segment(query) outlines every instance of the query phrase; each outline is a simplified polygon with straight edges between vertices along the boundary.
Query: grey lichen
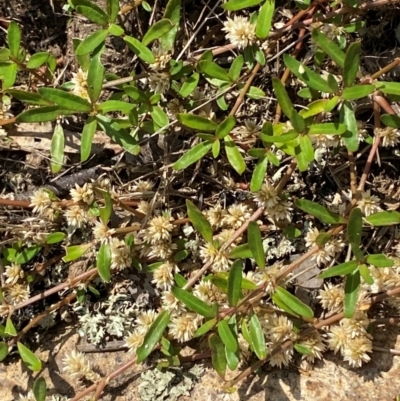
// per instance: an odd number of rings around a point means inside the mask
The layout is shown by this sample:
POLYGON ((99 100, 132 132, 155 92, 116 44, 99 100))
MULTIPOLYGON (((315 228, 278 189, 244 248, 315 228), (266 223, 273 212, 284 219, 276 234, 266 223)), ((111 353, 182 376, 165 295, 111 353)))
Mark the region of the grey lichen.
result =
POLYGON ((204 371, 204 368, 200 365, 196 365, 187 371, 184 368, 172 369, 161 371, 156 368, 142 373, 141 377, 141 381, 138 387, 141 401, 165 401, 163 400, 174 401, 184 395, 189 396, 191 390, 204 371))

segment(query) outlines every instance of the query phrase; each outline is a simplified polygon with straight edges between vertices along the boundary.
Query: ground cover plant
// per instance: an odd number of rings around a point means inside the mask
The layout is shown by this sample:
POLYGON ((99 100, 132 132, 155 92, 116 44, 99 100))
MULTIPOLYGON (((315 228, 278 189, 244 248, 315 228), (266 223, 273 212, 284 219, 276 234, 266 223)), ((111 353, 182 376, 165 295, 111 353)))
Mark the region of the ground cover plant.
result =
POLYGON ((102 378, 79 351, 73 351, 64 359, 64 370, 72 380, 82 381, 82 389, 74 394, 48 394, 45 379, 36 376, 31 392, 20 395, 20 400, 101 399, 109 382, 134 364, 151 363, 159 369, 145 375, 141 399, 176 399, 189 391, 201 367, 178 379, 168 370, 189 361, 210 359, 226 391, 236 391, 241 381, 267 364, 279 370, 293 363, 307 370, 328 352, 338 353, 350 367, 358 368, 370 361, 374 346, 374 329, 377 325, 398 323, 400 285, 399 198, 397 171, 400 119, 397 111, 400 89, 396 74, 400 59, 395 57, 382 66, 369 60, 370 50, 381 51, 375 37, 387 38, 379 29, 391 18, 391 37, 396 44, 395 2, 319 1, 228 0, 197 4, 187 1, 134 2, 73 0, 52 6, 55 17, 84 22, 91 29, 72 41, 69 56, 58 58, 50 49, 32 50, 19 21, 7 17, 0 19, 2 31, 0 54, 1 107, 0 130, 1 147, 12 149, 16 127, 51 126, 48 157, 40 157, 37 174, 22 175, 4 165, 0 203, 2 208, 0 262, 0 361, 18 356, 34 374, 42 370, 42 361, 34 354, 47 328, 72 320, 89 348, 101 350, 118 340, 132 353, 131 361, 102 378), (131 291, 130 274, 145 282, 146 289, 131 291), (198 351, 187 357, 180 352, 188 342, 198 351), (99 136, 108 147, 99 152, 94 143, 99 136), (110 62, 121 55, 125 63, 110 62), (67 150, 77 144, 74 154, 67 150))

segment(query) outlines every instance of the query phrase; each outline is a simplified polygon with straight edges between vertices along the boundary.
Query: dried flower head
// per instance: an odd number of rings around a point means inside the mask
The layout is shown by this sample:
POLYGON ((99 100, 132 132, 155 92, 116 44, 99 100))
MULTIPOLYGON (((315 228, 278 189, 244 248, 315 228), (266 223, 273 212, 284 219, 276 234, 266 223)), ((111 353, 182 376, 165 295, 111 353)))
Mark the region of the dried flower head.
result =
POLYGON ((293 345, 291 344, 286 348, 282 351, 270 357, 269 362, 272 367, 277 366, 282 369, 282 366, 288 366, 293 356, 293 345))
POLYGON ((284 315, 272 314, 266 314, 261 321, 261 323, 264 329, 264 332, 269 340, 273 343, 277 343, 289 339, 295 339, 295 334, 293 331, 293 322, 284 315))
POLYGON ((82 201, 87 204, 90 205, 94 202, 94 194, 93 187, 91 183, 86 183, 81 187, 77 184, 75 184, 75 188, 71 188, 70 193, 71 197, 74 202, 78 202, 82 201))
POLYGON ((240 48, 244 48, 255 43, 256 39, 255 30, 255 25, 250 22, 248 18, 241 16, 236 16, 235 14, 234 19, 229 18, 224 24, 224 28, 222 30, 226 32, 226 37, 232 44, 237 46, 240 48))
POLYGON ((143 238, 145 242, 151 244, 155 244, 161 242, 166 242, 170 241, 171 237, 171 233, 175 226, 170 222, 173 220, 169 213, 165 213, 164 215, 155 217, 150 220, 146 229, 143 233, 143 238))
POLYGON ((273 208, 278 204, 281 200, 276 191, 275 187, 267 183, 264 183, 261 188, 259 192, 255 193, 254 197, 259 206, 272 209, 273 208))
POLYGON ((5 290, 5 299, 8 304, 12 305, 16 305, 30 298, 30 293, 29 286, 21 284, 15 284, 5 290))
POLYGON ((16 284, 19 279, 24 277, 24 272, 21 267, 21 265, 12 263, 10 266, 6 266, 4 275, 7 277, 5 283, 8 284, 12 284, 12 285, 16 284))
POLYGON ((151 207, 149 203, 150 202, 142 201, 144 200, 140 201, 137 207, 137 211, 147 216, 150 213, 151 207))
POLYGON ((223 219, 223 223, 228 226, 236 229, 242 226, 251 216, 251 210, 246 204, 240 203, 241 204, 236 204, 229 206, 228 210, 223 219))
POLYGON ((340 285, 334 285, 330 283, 326 283, 328 284, 324 284, 324 289, 321 289, 318 298, 321 304, 324 309, 328 310, 329 314, 332 314, 341 311, 343 307, 344 297, 344 288, 340 285))
POLYGON ((125 342, 127 346, 131 352, 136 353, 137 348, 138 348, 143 344, 144 338, 146 333, 140 330, 137 329, 132 332, 126 337, 125 338, 125 342))
POLYGON ((87 211, 80 206, 78 205, 73 205, 64 211, 64 215, 67 221, 68 226, 70 226, 74 228, 81 228, 84 224, 88 222, 88 216, 87 211))
POLYGON ((210 280, 204 281, 206 280, 201 280, 194 288, 193 293, 195 296, 207 303, 213 303, 218 302, 220 305, 226 302, 227 298, 226 294, 223 294, 218 287, 216 287, 210 280))
POLYGON ((51 206, 52 202, 50 197, 49 192, 43 189, 38 189, 38 190, 34 192, 32 196, 30 197, 31 201, 30 206, 33 207, 33 213, 36 213, 43 214, 43 212, 51 206))
POLYGON ((171 56, 168 52, 168 51, 158 46, 154 46, 152 50, 155 59, 154 63, 150 64, 150 68, 155 71, 164 69, 170 60, 171 56))
POLYGON ((150 88, 150 89, 156 93, 161 94, 163 94, 170 89, 170 77, 168 73, 166 72, 156 72, 154 73, 149 74, 148 80, 150 88))
POLYGON ((145 334, 148 330, 157 317, 158 313, 154 310, 147 310, 149 311, 144 311, 139 314, 136 318, 135 321, 136 329, 141 332, 145 334))
POLYGON ((71 82, 73 85, 72 93, 85 99, 89 99, 88 91, 87 76, 87 72, 84 72, 80 67, 77 73, 72 73, 73 79, 72 77, 71 82))
POLYGON ((240 139, 246 139, 252 137, 256 137, 257 135, 261 130, 261 126, 257 124, 254 120, 246 119, 244 122, 244 126, 241 126, 235 127, 234 132, 236 136, 240 139))
POLYGON ((145 192, 152 191, 154 187, 154 182, 153 182, 150 180, 139 180, 130 188, 134 191, 139 192, 145 192))
POLYGON ((226 210, 222 208, 221 204, 216 204, 215 206, 205 211, 204 214, 209 222, 214 228, 221 228, 224 222, 224 218, 226 214, 226 210))
POLYGON ((380 201, 380 200, 377 196, 371 195, 370 190, 368 190, 364 192, 361 192, 361 200, 360 198, 357 204, 357 205, 361 210, 364 214, 365 216, 369 216, 372 214, 379 212, 381 209, 379 205, 380 201))
POLYGON ((123 241, 117 238, 110 238, 111 262, 111 269, 114 269, 120 271, 131 266, 132 264, 132 256, 130 247, 123 241))
POLYGON ((290 222, 291 220, 291 212, 290 214, 291 209, 292 209, 287 201, 282 200, 273 207, 267 207, 265 211, 265 214, 270 217, 273 221, 283 221, 290 222))
POLYGON ((63 371, 70 375, 74 379, 79 380, 84 378, 88 380, 95 381, 99 380, 99 375, 92 370, 90 363, 86 358, 84 354, 73 349, 68 355, 67 353, 63 361, 64 366, 63 371))
POLYGON ((342 326, 340 325, 336 325, 338 326, 334 326, 330 327, 330 331, 328 333, 328 339, 326 340, 328 345, 329 349, 333 350, 335 354, 339 351, 342 351, 347 341, 348 337, 348 333, 346 329, 342 326))
POLYGON ((382 138, 382 146, 385 147, 393 147, 399 143, 400 133, 398 129, 390 127, 385 127, 383 128, 375 128, 374 132, 376 136, 378 136, 382 138))
POLYGON ((174 98, 169 102, 167 104, 167 114, 171 117, 176 118, 177 114, 180 113, 184 113, 187 111, 186 110, 178 98, 174 98))
POLYGON ((199 326, 199 316, 193 313, 186 312, 178 316, 173 317, 169 325, 169 332, 172 337, 179 342, 186 342, 192 339, 194 334, 199 326))
POLYGON ((156 287, 162 289, 160 290, 166 291, 170 290, 174 283, 174 274, 179 272, 178 266, 174 263, 167 261, 165 261, 162 265, 157 268, 153 273, 153 278, 152 283, 156 284, 156 287))
POLYGON ((212 271, 217 272, 226 271, 229 269, 231 262, 227 257, 227 253, 220 250, 214 247, 213 243, 208 243, 201 247, 199 253, 200 257, 204 263, 211 263, 211 267, 212 271))
POLYGON ((343 348, 343 356, 345 361, 348 361, 351 366, 356 367, 361 367, 363 363, 369 362, 371 358, 367 353, 372 353, 372 341, 368 338, 364 336, 359 336, 352 339, 348 340, 343 348))
POLYGON ((322 359, 322 354, 326 348, 322 337, 318 331, 314 331, 314 332, 307 336, 300 339, 296 343, 305 347, 310 351, 306 354, 302 354, 302 358, 310 362, 314 362, 315 358, 322 359))
POLYGON ((24 395, 20 394, 19 397, 18 401, 36 401, 36 396, 35 398, 34 394, 32 390, 27 393, 29 394, 24 395))
POLYGON ((115 233, 115 229, 111 229, 105 224, 101 221, 97 221, 95 225, 92 230, 93 235, 96 240, 100 242, 105 242, 110 240, 112 235, 115 233))

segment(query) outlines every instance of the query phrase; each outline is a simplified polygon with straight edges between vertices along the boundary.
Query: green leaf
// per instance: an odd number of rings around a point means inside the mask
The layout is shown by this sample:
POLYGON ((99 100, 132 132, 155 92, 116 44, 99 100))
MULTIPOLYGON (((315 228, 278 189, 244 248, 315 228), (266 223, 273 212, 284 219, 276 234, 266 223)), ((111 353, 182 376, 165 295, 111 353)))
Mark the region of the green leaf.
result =
POLYGON ((87 243, 85 244, 75 245, 67 247, 66 250, 66 255, 61 259, 65 262, 70 262, 75 260, 79 258, 85 254, 89 248, 93 247, 93 243, 87 243))
POLYGON ((318 123, 310 126, 308 134, 311 135, 340 135, 345 133, 347 128, 345 124, 335 123, 318 123))
POLYGON ((304 82, 305 82, 307 86, 315 90, 326 93, 334 93, 334 92, 328 83, 324 78, 307 67, 301 63, 296 59, 290 55, 284 54, 283 59, 286 67, 290 69, 294 75, 304 82))
POLYGON ((17 345, 19 353, 22 359, 29 369, 36 372, 41 370, 42 366, 41 360, 31 351, 24 345, 20 342, 17 342, 17 345))
POLYGON ((18 58, 20 46, 21 38, 21 31, 18 25, 15 21, 11 20, 8 27, 7 34, 7 38, 9 49, 11 53, 11 54, 14 58, 18 58))
POLYGON ((295 296, 283 288, 279 286, 276 288, 276 292, 282 301, 293 311, 301 316, 308 318, 312 318, 314 315, 312 309, 301 301, 295 296))
POLYGON ((265 258, 263 246, 262 242, 262 238, 260 229, 257 223, 251 220, 248 225, 247 233, 248 237, 248 241, 250 249, 258 267, 261 269, 265 269, 265 258))
POLYGON ((21 91, 19 90, 10 89, 6 92, 22 102, 27 103, 33 105, 49 105, 49 102, 45 100, 37 93, 21 91))
POLYGON ((81 14, 85 16, 87 19, 96 24, 100 25, 104 27, 108 25, 109 19, 106 13, 96 5, 94 3, 90 3, 90 7, 89 5, 80 5, 76 7, 76 11, 81 14))
POLYGON ((144 36, 142 40, 142 42, 144 46, 148 46, 150 44, 154 41, 160 38, 168 32, 174 27, 174 24, 168 19, 164 18, 152 25, 147 31, 144 36))
POLYGON ((284 236, 289 239, 293 239, 297 238, 301 236, 301 230, 297 228, 293 225, 289 225, 285 227, 283 231, 284 236))
POLYGON ((35 69, 41 66, 46 63, 50 56, 50 54, 46 52, 40 52, 33 54, 28 61, 26 65, 27 68, 30 69, 35 69))
POLYGON ((332 212, 327 209, 321 205, 315 202, 310 201, 305 199, 297 199, 295 202, 296 207, 309 214, 316 217, 322 222, 328 224, 341 224, 346 223, 346 219, 345 219, 338 214, 332 212))
POLYGON ((203 214, 190 200, 186 200, 186 205, 189 218, 196 231, 200 233, 205 240, 206 241, 211 243, 213 239, 213 234, 212 230, 211 225, 203 214))
POLYGON ((125 150, 135 155, 137 154, 137 143, 136 139, 123 129, 114 121, 114 122, 110 119, 102 115, 98 114, 96 117, 98 124, 105 133, 113 140, 117 143, 121 145, 125 150))
POLYGON ((90 104, 87 100, 80 97, 71 93, 58 89, 46 87, 42 87, 44 88, 39 88, 39 92, 43 98, 49 101, 57 104, 66 109, 72 110, 75 112, 80 112, 89 113, 92 108, 90 104))
POLYGON ((14 326, 10 316, 8 316, 6 321, 6 325, 4 331, 4 333, 11 336, 16 336, 17 334, 17 330, 16 332, 15 326, 14 326))
POLYGON ((92 34, 83 40, 77 47, 75 52, 77 56, 83 56, 90 53, 91 52, 104 42, 108 34, 109 33, 107 29, 102 29, 96 31, 92 34))
POLYGON ((156 105, 152 107, 152 111, 150 112, 151 116, 156 124, 160 126, 161 128, 165 127, 169 124, 169 120, 168 117, 161 107, 157 105, 156 105))
POLYGON ((0 342, 0 362, 4 360, 8 354, 8 347, 6 343, 2 342, 0 342))
POLYGON ((294 349, 298 352, 302 354, 307 355, 311 354, 311 349, 306 346, 305 346, 301 344, 294 344, 294 349))
POLYGON ((225 10, 232 11, 237 11, 246 8, 250 7, 255 6, 261 3, 264 0, 229 0, 228 2, 222 5, 222 6, 225 10))
POLYGON ((314 243, 320 247, 322 247, 326 244, 332 239, 332 235, 330 233, 324 232, 323 231, 319 233, 314 243))
POLYGON ((193 338, 201 337, 205 334, 207 333, 214 328, 218 321, 217 322, 217 318, 212 318, 214 319, 209 320, 197 329, 197 330, 194 334, 193 338))
POLYGON ((228 278, 228 287, 227 292, 229 305, 235 307, 237 304, 241 296, 242 280, 242 268, 243 264, 242 260, 236 260, 231 267, 228 278))
POLYGON ((315 101, 314 101, 307 105, 307 109, 302 109, 299 113, 302 117, 306 119, 310 117, 314 116, 326 111, 326 110, 329 100, 325 99, 319 99, 315 101))
POLYGON ((111 279, 111 253, 110 244, 106 243, 101 244, 101 245, 97 255, 96 262, 97 267, 99 275, 102 279, 105 282, 109 282, 111 279))
POLYGON ((304 133, 304 132, 306 128, 305 122, 302 116, 301 116, 293 109, 291 113, 291 115, 290 119, 292 124, 295 131, 299 133, 304 133))
POLYGON ((375 84, 376 88, 382 91, 383 93, 391 95, 395 95, 400 96, 400 83, 396 82, 388 82, 384 81, 382 82, 378 82, 375 84))
POLYGON ((150 354, 153 350, 155 346, 161 338, 170 320, 170 313, 167 311, 162 311, 157 317, 146 334, 143 343, 137 350, 137 363, 144 361, 150 354))
POLYGON ((155 62, 155 58, 153 54, 150 49, 149 49, 138 40, 128 35, 124 36, 124 40, 127 44, 128 46, 140 59, 149 64, 151 64, 155 62))
POLYGON ((275 1, 271 0, 267 0, 262 6, 259 13, 257 20, 256 27, 256 36, 261 39, 267 38, 270 32, 273 17, 275 9, 275 1))
POLYGON ((176 287, 172 287, 171 291, 174 296, 191 310, 207 318, 214 318, 215 314, 212 308, 205 302, 201 300, 195 296, 191 293, 183 289, 176 287))
POLYGON ((82 131, 81 142, 81 162, 85 161, 90 157, 92 145, 93 138, 95 134, 97 126, 97 120, 92 116, 90 116, 87 120, 84 126, 82 131))
POLYGON ((111 216, 113 209, 113 202, 110 193, 104 190, 101 190, 102 194, 104 198, 104 202, 105 206, 103 207, 99 207, 99 212, 100 218, 103 223, 103 224, 107 224, 111 216))
POLYGON ((176 170, 181 170, 196 162, 206 155, 211 149, 214 143, 206 141, 208 142, 202 142, 198 144, 185 153, 180 159, 174 163, 173 168, 176 170))
POLYGON ((209 346, 211 350, 212 363, 213 367, 220 377, 224 380, 226 369, 226 363, 225 348, 223 343, 217 334, 212 333, 208 339, 209 346))
POLYGON ((250 86, 249 90, 247 91, 246 96, 250 98, 255 100, 259 100, 266 97, 266 93, 261 89, 257 87, 253 86, 250 86))
POLYGON ((294 109, 291 101, 282 82, 277 78, 273 78, 272 81, 274 92, 277 98, 279 104, 283 112, 289 119, 291 118, 292 110, 294 109))
POLYGON ((17 116, 17 122, 27 122, 31 123, 52 121, 56 120, 59 116, 74 113, 70 110, 66 111, 57 106, 44 106, 46 107, 41 107, 33 109, 28 110, 22 113, 17 116))
POLYGON ((220 140, 218 139, 213 142, 212 150, 212 154, 214 158, 217 158, 219 156, 220 152, 220 140))
POLYGON ((363 279, 366 283, 370 285, 374 284, 374 280, 370 273, 368 266, 365 264, 360 264, 359 267, 360 274, 363 279))
POLYGON ((264 335, 262 327, 256 314, 253 313, 249 320, 249 332, 252 346, 254 347, 254 351, 258 358, 262 360, 266 359, 267 355, 266 341, 264 335))
POLYGON ((345 56, 343 72, 343 83, 345 87, 351 87, 355 80, 356 79, 359 68, 360 61, 361 41, 357 42, 353 42, 348 48, 345 56))
POLYGON ((352 248, 354 253, 356 253, 359 249, 361 244, 362 228, 362 211, 358 208, 353 208, 350 214, 347 226, 347 234, 349 242, 352 248))
POLYGON ((117 100, 108 100, 104 102, 97 105, 97 110, 104 114, 111 112, 119 111, 124 114, 130 114, 128 113, 136 107, 136 105, 135 104, 117 100))
POLYGON ((179 28, 180 18, 181 0, 169 0, 165 10, 163 18, 165 19, 169 19, 174 25, 172 29, 164 35, 162 36, 160 41, 162 48, 169 51, 173 49, 176 38, 177 33, 179 28))
POLYGON ((63 168, 64 150, 65 140, 63 128, 62 128, 61 124, 56 124, 52 138, 51 143, 50 156, 51 154, 51 169, 52 173, 57 173, 63 168))
POLYGON ((266 175, 268 162, 268 158, 266 154, 259 159, 259 160, 253 171, 253 172, 250 184, 250 189, 252 192, 256 192, 260 190, 265 179, 266 175))
POLYGON ((49 234, 46 238, 46 244, 55 244, 61 242, 65 239, 66 235, 65 233, 61 232, 56 232, 49 234))
POLYGON ((240 354, 239 350, 234 353, 228 350, 226 346, 225 349, 225 355, 227 363, 228 368, 232 371, 236 370, 239 364, 240 360, 240 354))
POLYGON ((355 260, 351 260, 351 261, 343 263, 333 267, 329 268, 323 272, 317 277, 321 278, 327 278, 337 276, 350 274, 356 270, 358 266, 358 262, 355 260))
POLYGON ((308 167, 308 164, 314 160, 314 149, 312 143, 308 135, 304 135, 299 137, 299 146, 296 147, 296 156, 299 166, 299 170, 302 171, 306 171, 308 167))
POLYGON ((226 347, 229 351, 234 353, 237 352, 238 348, 238 344, 237 340, 231 330, 226 320, 222 320, 218 323, 217 330, 218 328, 218 333, 222 341, 226 347))
POLYGON ((34 245, 23 249, 21 252, 17 253, 16 257, 15 258, 15 263, 18 264, 24 264, 28 262, 32 259, 39 253, 42 248, 42 246, 38 245, 34 245))
POLYGON ((351 318, 355 311, 359 292, 360 286, 360 273, 358 269, 346 276, 345 290, 344 307, 344 316, 347 318, 351 318))
POLYGON ((229 135, 228 135, 224 137, 224 139, 225 149, 228 160, 237 173, 240 175, 245 171, 246 167, 245 161, 240 153, 238 148, 235 143, 229 135))
POLYGON ((124 30, 121 26, 114 24, 110 24, 108 30, 110 34, 111 35, 119 37, 120 36, 124 35, 125 31, 124 30))
POLYGON ((269 136, 262 134, 260 136, 263 142, 270 143, 276 143, 287 142, 291 141, 299 136, 299 133, 298 133, 293 130, 292 130, 285 133, 278 135, 269 136))
POLYGON ((390 267, 394 266, 394 260, 385 256, 384 254, 371 254, 367 256, 366 261, 368 263, 377 267, 381 268, 390 267))
POLYGON ((220 139, 222 139, 228 135, 229 135, 235 126, 236 122, 235 118, 233 116, 229 116, 223 120, 218 126, 216 130, 216 136, 220 139))
POLYGON ((97 102, 101 93, 103 83, 104 73, 104 68, 101 62, 100 55, 98 52, 92 59, 89 66, 87 78, 87 88, 90 99, 92 104, 97 102))
POLYGON ((343 134, 342 139, 348 151, 352 152, 356 152, 359 148, 358 135, 358 129, 357 122, 353 108, 352 104, 348 101, 344 101, 340 110, 339 119, 341 123, 346 125, 348 130, 343 134))
POLYGON ((318 29, 314 29, 312 33, 312 38, 321 49, 340 67, 343 69, 345 62, 345 54, 339 47, 336 43, 331 40, 323 33, 318 29))
POLYGON ((188 114, 180 113, 176 115, 179 122, 189 128, 201 131, 208 131, 212 132, 216 131, 216 130, 218 126, 215 122, 203 117, 192 114, 188 114))
POLYGON ((231 259, 243 259, 252 258, 253 256, 248 243, 243 244, 239 245, 231 250, 228 256, 231 259))
POLYGON ((239 79, 240 75, 242 69, 244 64, 244 60, 243 55, 238 55, 233 61, 229 69, 228 76, 229 74, 230 81, 236 81, 239 79))
POLYGON ((188 96, 195 90, 199 82, 200 74, 196 72, 194 74, 187 78, 187 79, 183 84, 179 92, 179 93, 184 99, 188 96))
POLYGON ((381 116, 381 122, 387 126, 395 128, 400 128, 400 116, 388 114, 384 114, 382 115, 381 116))
POLYGON ((366 85, 355 85, 344 89, 342 93, 342 99, 347 100, 355 100, 363 98, 369 96, 375 89, 374 85, 368 85, 364 84, 366 85))
POLYGON ((33 385, 33 390, 34 396, 36 401, 45 401, 46 397, 47 389, 46 380, 42 377, 38 377, 35 381, 33 385))
POLYGON ((217 64, 215 62, 203 60, 199 62, 199 70, 208 77, 218 79, 222 81, 229 82, 230 78, 228 72, 217 64))
POLYGON ((119 9, 119 0, 107 0, 106 4, 106 8, 109 19, 110 22, 113 23, 116 21, 118 15, 119 9))
POLYGON ((0 48, 0 62, 3 61, 8 61, 11 54, 10 50, 6 48, 2 47, 4 48, 0 48))
POLYGON ((400 213, 396 211, 382 211, 384 212, 379 212, 369 216, 364 219, 370 224, 374 226, 387 226, 391 225, 400 224, 400 213))

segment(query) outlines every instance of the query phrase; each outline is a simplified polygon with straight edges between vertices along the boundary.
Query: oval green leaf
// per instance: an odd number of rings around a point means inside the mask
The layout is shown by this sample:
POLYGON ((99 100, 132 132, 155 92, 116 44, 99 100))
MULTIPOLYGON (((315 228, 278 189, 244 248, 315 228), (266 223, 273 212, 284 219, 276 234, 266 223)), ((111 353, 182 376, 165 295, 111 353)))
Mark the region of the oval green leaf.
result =
POLYGON ((89 113, 92 108, 90 104, 87 100, 80 97, 71 93, 59 89, 44 87, 39 89, 39 92, 44 99, 57 104, 65 109, 74 111, 75 112, 80 112, 89 113))
POLYGON ((55 244, 63 241, 66 236, 66 234, 62 232, 56 232, 49 234, 46 239, 46 243, 49 244, 55 244))
POLYGON ((205 334, 207 333, 214 328, 218 321, 217 322, 217 318, 212 318, 214 319, 209 320, 197 329, 197 330, 194 334, 194 338, 201 337, 205 334))
POLYGON ((276 292, 279 296, 282 301, 293 311, 301 316, 308 318, 312 318, 314 315, 312 309, 301 301, 295 296, 283 288, 278 286, 276 289, 276 292))
POLYGON ((226 364, 225 348, 223 343, 217 334, 212 333, 208 340, 209 346, 211 350, 212 364, 215 370, 222 379, 224 379, 226 370, 226 364))
POLYGON ((171 291, 174 296, 191 310, 207 318, 214 318, 215 314, 211 306, 206 303, 195 296, 191 293, 183 289, 176 287, 172 287, 171 291))
POLYGON ((28 61, 26 65, 27 68, 30 69, 35 69, 41 66, 46 63, 50 56, 50 54, 46 52, 40 52, 33 54, 28 61))
POLYGON ((396 211, 382 211, 384 212, 379 212, 369 216, 364 219, 370 224, 374 226, 387 226, 391 225, 400 224, 400 213, 396 211))
POLYGON ((6 343, 2 342, 0 342, 0 362, 4 360, 8 354, 8 347, 6 343))
POLYGON ((227 291, 229 305, 236 306, 241 296, 242 280, 242 268, 243 264, 242 260, 236 260, 231 267, 228 278, 227 291))
POLYGON ((237 340, 231 330, 226 320, 222 320, 218 323, 217 330, 218 328, 218 333, 222 341, 226 347, 229 351, 235 353, 238 349, 238 344, 237 340))
POLYGON ((213 238, 213 234, 212 230, 211 225, 203 214, 190 200, 186 200, 186 205, 189 219, 194 227, 202 236, 207 242, 212 242, 213 238))
POLYGON ((372 254, 367 256, 366 261, 370 264, 380 268, 390 267, 394 266, 394 260, 390 258, 389 258, 383 254, 372 254))
POLYGON ((363 98, 369 96, 375 89, 374 85, 368 85, 364 84, 366 85, 355 85, 344 89, 342 93, 342 99, 347 100, 355 100, 363 98))
POLYGON ((154 41, 160 38, 170 31, 174 26, 174 24, 168 19, 164 18, 154 24, 148 29, 143 38, 142 42, 144 46, 147 46, 154 41))
POLYGON ((88 37, 83 40, 77 47, 75 52, 77 56, 83 56, 90 53, 91 52, 95 49, 102 43, 104 42, 108 34, 109 33, 107 29, 104 29, 96 31, 88 37))
POLYGON ((256 25, 256 36, 261 39, 264 39, 268 37, 271 28, 272 20, 275 9, 275 1, 271 0, 266 0, 262 6, 259 12, 256 25))
POLYGON ((222 6, 225 10, 232 11, 237 11, 246 8, 250 7, 255 6, 261 3, 264 0, 229 0, 228 2, 222 5, 222 6))
POLYGON ((360 286, 360 273, 358 269, 346 276, 345 290, 344 307, 344 316, 347 318, 351 318, 355 311, 359 292, 360 286))
POLYGON ((257 266, 261 269, 265 269, 265 256, 262 242, 262 238, 260 229, 257 223, 253 221, 249 221, 247 232, 248 238, 248 243, 254 259, 255 259, 257 266))
POLYGON ((238 148, 235 143, 229 135, 228 135, 224 137, 224 139, 225 149, 228 160, 233 168, 234 168, 239 175, 243 174, 246 168, 246 165, 244 160, 238 148))
POLYGON ((85 254, 89 248, 90 248, 94 245, 91 243, 87 243, 85 244, 75 245, 67 247, 66 250, 66 255, 61 259, 65 262, 70 262, 75 260, 79 258, 85 254))
POLYGON ((199 70, 208 77, 210 78, 214 78, 223 81, 228 82, 230 81, 230 77, 227 71, 214 62, 203 60, 199 62, 199 70))
POLYGON ((108 24, 109 20, 109 19, 106 13, 93 3, 90 3, 90 6, 84 5, 80 5, 76 7, 76 11, 81 14, 85 16, 87 19, 96 24, 100 25, 104 27, 108 24))
POLYGON ((56 124, 52 138, 50 151, 51 157, 51 169, 52 173, 57 173, 61 170, 63 166, 64 154, 64 149, 65 141, 64 132, 61 124, 56 124))
POLYGON ((81 162, 85 161, 89 158, 91 153, 92 145, 93 138, 95 134, 97 126, 97 120, 92 116, 90 116, 83 127, 81 139, 81 162))
POLYGON ((264 336, 264 332, 258 318, 256 314, 253 313, 249 320, 249 333, 251 340, 251 344, 253 347, 255 353, 260 360, 266 359, 267 355, 266 341, 264 336))
POLYGON ((159 341, 163 334, 170 320, 170 313, 167 311, 162 311, 157 317, 146 334, 142 345, 137 349, 137 363, 144 361, 150 354, 153 350, 155 346, 159 341))
POLYGON ((41 360, 31 351, 24 345, 20 342, 17 342, 17 345, 19 353, 21 357, 21 358, 30 370, 35 371, 35 372, 41 370, 42 366, 41 360))
POLYGON ((38 377, 35 381, 33 385, 33 393, 36 401, 45 401, 46 397, 47 389, 46 380, 42 377, 38 377))
POLYGON ((216 130, 218 126, 215 122, 203 117, 192 114, 188 114, 180 113, 177 116, 178 121, 185 126, 192 129, 202 131, 207 131, 212 132, 216 131, 216 130))
POLYGON ((111 253, 110 244, 106 243, 101 244, 101 245, 97 255, 96 262, 97 268, 100 276, 104 282, 109 282, 111 278, 111 253))
POLYGON ((345 275, 349 274, 356 270, 358 266, 358 262, 356 260, 353 260, 346 262, 330 268, 321 273, 318 277, 321 278, 327 278, 336 276, 345 275))
POLYGON ((315 202, 310 201, 305 199, 297 199, 295 202, 296 207, 309 214, 317 218, 322 222, 328 224, 339 224, 346 223, 346 219, 336 213, 330 211, 321 205, 315 202))

